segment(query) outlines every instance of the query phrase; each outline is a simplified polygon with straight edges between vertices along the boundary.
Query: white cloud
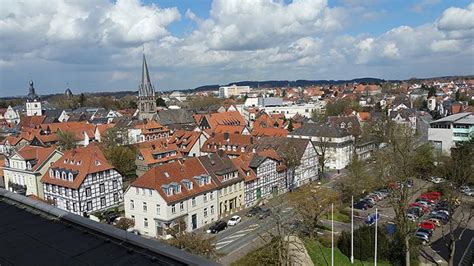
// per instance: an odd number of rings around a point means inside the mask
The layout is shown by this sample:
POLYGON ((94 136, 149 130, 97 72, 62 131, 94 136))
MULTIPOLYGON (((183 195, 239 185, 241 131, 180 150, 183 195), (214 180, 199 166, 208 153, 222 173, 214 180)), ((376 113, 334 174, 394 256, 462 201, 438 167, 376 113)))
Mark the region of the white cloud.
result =
POLYGON ((474 2, 465 8, 451 7, 445 10, 439 19, 437 23, 438 29, 442 31, 447 33, 449 37, 457 39, 474 38, 474 2))

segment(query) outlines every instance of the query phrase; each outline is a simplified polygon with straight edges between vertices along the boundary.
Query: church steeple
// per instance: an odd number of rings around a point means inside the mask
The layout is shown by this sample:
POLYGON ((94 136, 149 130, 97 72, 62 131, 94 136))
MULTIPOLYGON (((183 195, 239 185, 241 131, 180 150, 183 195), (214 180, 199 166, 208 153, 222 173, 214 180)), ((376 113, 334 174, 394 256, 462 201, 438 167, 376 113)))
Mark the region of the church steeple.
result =
POLYGON ((145 54, 143 54, 142 71, 142 78, 141 83, 138 90, 138 105, 141 119, 152 119, 154 114, 156 114, 156 106, 155 91, 151 81, 146 60, 145 54))

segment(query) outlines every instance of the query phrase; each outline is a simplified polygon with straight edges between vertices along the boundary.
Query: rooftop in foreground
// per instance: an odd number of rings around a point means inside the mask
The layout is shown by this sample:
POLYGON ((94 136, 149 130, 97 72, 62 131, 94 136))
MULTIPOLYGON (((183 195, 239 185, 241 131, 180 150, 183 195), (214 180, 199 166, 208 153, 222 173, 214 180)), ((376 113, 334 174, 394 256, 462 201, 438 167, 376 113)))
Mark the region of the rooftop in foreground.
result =
POLYGON ((95 222, 83 217, 64 211, 52 206, 0 189, 0 265, 136 265, 214 265, 215 263, 172 247, 160 242, 143 238, 108 225, 95 222))

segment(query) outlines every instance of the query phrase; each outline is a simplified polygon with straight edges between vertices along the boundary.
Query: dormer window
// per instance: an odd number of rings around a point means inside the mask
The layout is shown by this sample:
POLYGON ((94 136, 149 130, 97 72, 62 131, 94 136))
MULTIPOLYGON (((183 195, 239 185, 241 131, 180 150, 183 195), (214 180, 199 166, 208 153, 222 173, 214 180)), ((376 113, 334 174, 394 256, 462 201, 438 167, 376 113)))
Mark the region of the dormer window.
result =
POLYGON ((340 125, 340 128, 345 128, 345 123, 343 121, 340 125))
POLYGON ((60 179, 60 174, 58 170, 56 170, 55 175, 56 178, 59 179, 60 179))
POLYGON ((81 165, 82 161, 80 160, 75 164, 77 165, 81 165))
POLYGON ((181 193, 181 185, 176 185, 176 193, 181 193))
POLYGON ((203 186, 204 185, 204 181, 201 177, 201 179, 199 179, 198 184, 199 182, 199 186, 203 186))
POLYGON ((66 180, 66 172, 63 171, 62 174, 62 179, 65 180, 66 180))
POLYGON ((99 160, 96 160, 95 163, 96 166, 100 166, 101 164, 99 160))
POLYGON ((241 151, 242 153, 245 152, 245 148, 243 147, 241 147, 241 151))
POLYGON ((348 128, 351 128, 352 127, 352 123, 350 121, 348 124, 348 128))
POLYGON ((64 162, 64 164, 67 164, 68 163, 68 159, 65 159, 64 162))
POLYGON ((73 174, 71 173, 69 173, 68 176, 69 181, 73 181, 73 174))
POLYGON ((50 177, 53 178, 54 177, 54 173, 52 169, 50 169, 49 172, 50 177))
POLYGON ((168 172, 164 172, 165 177, 167 178, 171 177, 170 176, 168 172))
POLYGON ((166 188, 166 192, 168 196, 172 196, 173 194, 173 190, 170 186, 167 190, 166 188))

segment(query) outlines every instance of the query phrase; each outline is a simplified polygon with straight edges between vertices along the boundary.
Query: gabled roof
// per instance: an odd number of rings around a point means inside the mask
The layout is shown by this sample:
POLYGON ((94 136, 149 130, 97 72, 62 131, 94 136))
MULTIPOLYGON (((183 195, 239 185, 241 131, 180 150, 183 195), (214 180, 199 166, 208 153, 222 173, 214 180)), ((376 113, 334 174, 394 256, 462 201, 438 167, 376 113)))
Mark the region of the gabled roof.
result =
POLYGON ((182 157, 181 153, 178 148, 176 144, 169 144, 165 141, 161 141, 157 140, 158 141, 153 141, 147 144, 146 146, 141 143, 138 145, 140 146, 139 151, 147 165, 151 165, 155 164, 162 163, 177 159, 182 157), (161 158, 154 156, 156 155, 171 152, 176 152, 176 154, 171 156, 161 158))
POLYGON ((239 171, 239 174, 244 177, 245 182, 248 182, 257 179, 257 176, 253 169, 250 166, 250 162, 253 156, 253 154, 244 154, 240 156, 232 159, 231 158, 232 163, 236 166, 239 171))
POLYGON ((298 158, 302 158, 305 151, 310 141, 309 139, 290 138, 282 137, 265 137, 258 140, 256 147, 255 145, 256 151, 260 153, 264 152, 268 156, 276 159, 285 157, 286 153, 291 149, 294 149, 298 158))
POLYGON ((202 133, 200 132, 194 131, 180 130, 176 130, 169 140, 168 143, 177 145, 179 150, 183 152, 188 153, 190 152, 192 148, 199 139, 202 133))
POLYGON ((208 140, 203 145, 201 150, 204 152, 215 152, 219 149, 225 146, 229 146, 236 147, 236 150, 230 149, 232 150, 225 149, 225 153, 233 155, 242 155, 240 154, 251 152, 252 148, 254 144, 254 137, 249 135, 232 134, 224 133, 219 134, 215 134, 210 136, 208 140), (245 149, 242 153, 242 146, 245 149), (217 145, 217 149, 213 148, 217 145))
POLYGON ((51 165, 50 169, 59 169, 76 173, 73 181, 59 179, 49 175, 49 171, 46 172, 41 181, 47 184, 52 184, 77 189, 81 186, 88 174, 91 174, 108 170, 115 169, 110 165, 105 156, 96 144, 91 144, 86 147, 79 147, 71 150, 65 151, 61 158, 51 165))
MULTIPOLYGON (((211 129, 213 129, 218 125, 246 125, 246 123, 244 117, 237 111, 230 111, 226 112, 216 113, 209 114, 204 116, 207 120, 211 129)), ((201 118, 201 122, 203 118, 201 118)))
POLYGON ((46 147, 28 146, 24 146, 16 152, 19 156, 20 156, 26 161, 30 161, 30 162, 32 166, 32 171, 36 171, 53 153, 58 152, 55 147, 46 147))
POLYGON ((178 109, 174 110, 162 110, 158 111, 157 116, 158 121, 163 125, 180 124, 194 124, 195 122, 191 112, 187 110, 181 109, 178 109))
MULTIPOLYGON (((217 151, 219 152, 208 154, 210 155, 202 156, 198 157, 202 165, 203 165, 214 180, 217 185, 220 186, 223 184, 222 175, 227 174, 238 171, 238 170, 232 162, 230 158, 222 151, 217 151)), ((232 183, 237 182, 242 180, 241 176, 228 180, 224 183, 232 183)))
POLYGON ((169 204, 172 204, 198 195, 203 193, 210 192, 218 187, 212 179, 210 183, 200 186, 196 178, 203 175, 208 176, 209 174, 201 163, 197 158, 193 157, 182 161, 182 160, 157 166, 151 169, 131 183, 130 187, 136 187, 152 189, 158 192, 163 199, 169 204), (165 192, 163 188, 172 184, 181 185, 181 192, 177 193, 173 192, 172 196, 168 196, 165 192), (192 189, 187 188, 184 183, 184 182, 188 181, 192 183, 192 189))
POLYGON ((246 127, 245 125, 217 125, 214 129, 210 129, 208 133, 213 133, 211 132, 220 133, 226 133, 241 134, 243 133, 246 127))

